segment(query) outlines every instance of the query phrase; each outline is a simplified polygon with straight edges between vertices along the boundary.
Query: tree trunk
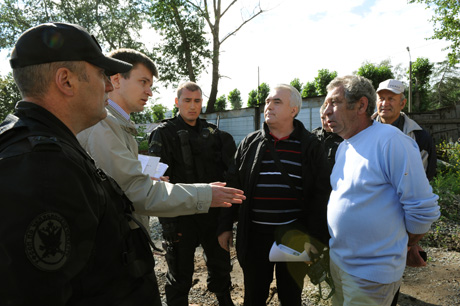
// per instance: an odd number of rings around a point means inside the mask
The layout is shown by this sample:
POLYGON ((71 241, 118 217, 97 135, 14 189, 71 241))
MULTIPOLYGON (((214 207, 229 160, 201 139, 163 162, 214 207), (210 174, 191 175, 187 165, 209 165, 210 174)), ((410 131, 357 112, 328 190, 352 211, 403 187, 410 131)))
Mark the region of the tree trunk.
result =
POLYGON ((179 30, 179 32, 181 36, 182 44, 184 48, 184 53, 185 59, 190 81, 195 82, 196 82, 196 77, 194 71, 193 64, 191 59, 191 55, 190 44, 186 35, 185 32, 184 26, 181 19, 176 5, 172 5, 175 22, 179 30))

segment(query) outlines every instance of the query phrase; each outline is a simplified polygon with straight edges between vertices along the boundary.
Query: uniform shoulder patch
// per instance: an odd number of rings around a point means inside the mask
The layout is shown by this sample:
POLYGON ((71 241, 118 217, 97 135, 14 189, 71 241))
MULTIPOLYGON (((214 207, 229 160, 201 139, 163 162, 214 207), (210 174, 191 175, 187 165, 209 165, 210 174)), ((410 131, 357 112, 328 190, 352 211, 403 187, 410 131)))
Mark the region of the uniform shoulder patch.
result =
POLYGON ((46 212, 35 217, 26 230, 24 241, 26 254, 29 260, 34 266, 43 271, 55 271, 63 267, 67 261, 70 253, 70 229, 65 219, 60 214, 53 212, 46 212))

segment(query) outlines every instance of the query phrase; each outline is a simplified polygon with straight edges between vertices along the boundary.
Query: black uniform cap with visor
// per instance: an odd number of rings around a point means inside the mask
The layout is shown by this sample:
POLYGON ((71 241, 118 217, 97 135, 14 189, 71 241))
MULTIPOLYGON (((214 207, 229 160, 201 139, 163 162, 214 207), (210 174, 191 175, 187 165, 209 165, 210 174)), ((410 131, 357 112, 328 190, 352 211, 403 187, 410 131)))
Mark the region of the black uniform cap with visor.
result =
POLYGON ((34 65, 62 61, 85 61, 96 66, 104 69, 106 74, 110 76, 119 73, 129 72, 133 65, 117 59, 107 57, 103 54, 100 46, 96 39, 85 29, 78 25, 66 23, 45 23, 29 29, 22 34, 16 43, 11 55, 10 64, 11 68, 19 68, 34 65))

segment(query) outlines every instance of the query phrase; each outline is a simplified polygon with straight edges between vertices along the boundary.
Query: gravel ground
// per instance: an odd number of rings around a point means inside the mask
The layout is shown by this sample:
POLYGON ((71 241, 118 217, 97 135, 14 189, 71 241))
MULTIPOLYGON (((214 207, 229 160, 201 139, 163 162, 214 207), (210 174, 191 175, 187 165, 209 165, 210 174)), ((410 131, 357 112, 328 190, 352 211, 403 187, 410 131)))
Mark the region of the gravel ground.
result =
MULTIPOLYGON (((421 268, 406 268, 403 279, 398 305, 403 306, 445 306, 460 305, 460 253, 439 248, 425 248, 428 254, 428 266, 421 268)), ((198 247, 195 258, 194 284, 189 295, 189 301, 191 305, 209 306, 218 305, 214 295, 206 290, 206 268, 202 254, 202 250, 198 247)), ((233 248, 231 255, 233 264, 232 279, 232 298, 236 306, 243 306, 243 275, 233 248)), ((303 292, 303 306, 322 305, 331 305, 330 300, 326 301, 318 300, 318 288, 312 285, 307 276, 303 292)), ((160 292, 164 292, 165 278, 167 267, 163 256, 155 256, 156 264, 155 268, 160 288, 160 292)), ((151 218, 151 236, 157 246, 161 246, 161 227, 158 222, 157 218, 151 218)), ((267 306, 279 306, 276 291, 276 285, 272 283, 269 299, 267 306)), ((164 295, 162 295, 163 305, 166 305, 164 295)))

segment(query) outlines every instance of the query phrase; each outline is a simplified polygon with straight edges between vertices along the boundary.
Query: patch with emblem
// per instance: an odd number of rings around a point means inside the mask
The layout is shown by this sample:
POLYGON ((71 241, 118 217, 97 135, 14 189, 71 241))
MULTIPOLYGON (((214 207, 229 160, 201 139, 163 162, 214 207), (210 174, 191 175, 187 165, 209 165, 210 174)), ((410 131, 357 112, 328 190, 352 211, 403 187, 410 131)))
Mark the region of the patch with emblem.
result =
POLYGON ((52 212, 47 212, 40 215, 33 219, 33 220, 28 227, 24 238, 26 255, 32 264, 39 269, 43 271, 55 271, 64 266, 68 259, 70 252, 70 229, 65 219, 60 214, 52 212))

